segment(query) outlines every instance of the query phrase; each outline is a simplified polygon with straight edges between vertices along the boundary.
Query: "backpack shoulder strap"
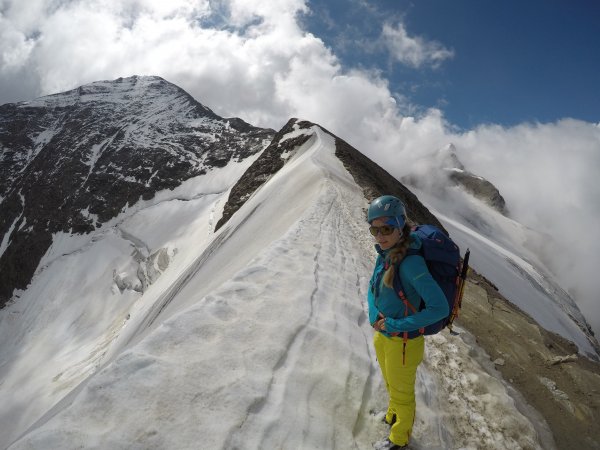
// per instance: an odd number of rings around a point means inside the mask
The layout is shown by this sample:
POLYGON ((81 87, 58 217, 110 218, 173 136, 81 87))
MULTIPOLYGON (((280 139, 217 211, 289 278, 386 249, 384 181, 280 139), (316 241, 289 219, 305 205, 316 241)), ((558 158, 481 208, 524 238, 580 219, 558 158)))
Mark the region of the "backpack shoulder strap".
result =
POLYGON ((394 264, 394 274, 393 283, 394 291, 398 294, 404 291, 401 280, 400 275, 400 264, 394 264))

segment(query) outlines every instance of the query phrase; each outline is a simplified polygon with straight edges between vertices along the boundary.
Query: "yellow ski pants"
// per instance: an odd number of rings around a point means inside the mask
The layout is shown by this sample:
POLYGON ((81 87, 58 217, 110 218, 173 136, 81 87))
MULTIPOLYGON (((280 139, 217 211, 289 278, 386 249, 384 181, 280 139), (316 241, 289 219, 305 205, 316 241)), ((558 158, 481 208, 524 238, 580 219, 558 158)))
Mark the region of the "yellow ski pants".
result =
POLYGON ((402 337, 388 337, 379 332, 375 332, 374 339, 374 345, 377 357, 390 399, 386 415, 386 421, 391 424, 395 420, 391 428, 389 438, 392 443, 402 446, 407 444, 410 438, 414 421, 416 404, 415 399, 415 389, 416 371, 423 358, 424 350, 424 337, 420 336, 406 341, 406 346, 402 337))

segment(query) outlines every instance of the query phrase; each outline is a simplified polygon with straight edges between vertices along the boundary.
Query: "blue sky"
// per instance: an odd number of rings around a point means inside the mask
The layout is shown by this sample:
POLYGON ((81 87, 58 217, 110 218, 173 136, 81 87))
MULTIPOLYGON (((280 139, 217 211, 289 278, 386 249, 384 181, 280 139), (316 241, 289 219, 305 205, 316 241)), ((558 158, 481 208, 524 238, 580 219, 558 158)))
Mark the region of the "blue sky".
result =
POLYGON ((482 123, 513 125, 523 122, 552 122, 567 116, 596 123, 600 121, 600 2, 593 0, 560 1, 556 0, 499 1, 387 0, 368 2, 353 0, 312 0, 309 4, 312 12, 304 17, 308 30, 323 40, 346 66, 362 66, 379 69, 389 81, 391 90, 401 92, 419 106, 441 108, 451 123, 463 128, 469 128, 482 123), (435 41, 454 53, 436 68, 426 65, 416 68, 393 61, 383 49, 366 48, 362 43, 375 41, 380 37, 382 23, 402 24, 410 36, 418 36, 428 41, 435 41))

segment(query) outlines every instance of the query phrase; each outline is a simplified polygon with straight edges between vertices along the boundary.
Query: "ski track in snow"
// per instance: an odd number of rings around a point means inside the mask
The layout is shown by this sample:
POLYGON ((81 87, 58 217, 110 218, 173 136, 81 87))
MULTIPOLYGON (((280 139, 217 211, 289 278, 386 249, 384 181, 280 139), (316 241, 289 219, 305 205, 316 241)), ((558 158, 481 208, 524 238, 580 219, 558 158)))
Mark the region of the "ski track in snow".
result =
MULTIPOLYGON (((305 406, 311 404, 310 399, 316 386, 307 383, 298 385, 298 368, 307 373, 313 372, 317 367, 302 368, 304 364, 314 364, 302 360, 310 358, 312 334, 318 333, 319 327, 317 323, 321 312, 326 313, 331 311, 320 311, 328 293, 323 291, 323 284, 321 280, 327 277, 330 267, 343 267, 350 272, 357 269, 348 265, 344 253, 335 251, 344 249, 344 243, 339 242, 339 219, 335 220, 334 208, 340 209, 340 202, 332 203, 318 210, 318 216, 308 220, 302 220, 299 225, 302 234, 309 233, 314 234, 320 240, 314 246, 313 271, 314 281, 309 303, 311 309, 305 320, 291 337, 282 356, 275 366, 266 395, 249 407, 248 414, 243 423, 225 444, 224 448, 280 448, 295 430, 281 427, 279 418, 288 414, 293 414, 293 421, 302 432, 304 438, 307 429, 319 425, 308 423, 310 416, 310 406, 307 411, 305 406), (301 400, 290 405, 286 395, 291 386, 304 393, 295 392, 291 395, 301 400), (259 435, 253 435, 257 440, 247 440, 258 429, 265 430, 259 435), (332 256, 334 260, 329 260, 324 254, 332 256)), ((334 424, 330 423, 326 426, 331 429, 331 436, 324 434, 321 448, 335 448, 334 424)), ((281 248, 297 248, 301 242, 296 235, 293 239, 282 241, 281 248)), ((314 448, 310 441, 302 440, 300 448, 314 448)), ((332 419, 337 414, 333 410, 332 419)), ((317 365, 325 362, 318 360, 317 365)))

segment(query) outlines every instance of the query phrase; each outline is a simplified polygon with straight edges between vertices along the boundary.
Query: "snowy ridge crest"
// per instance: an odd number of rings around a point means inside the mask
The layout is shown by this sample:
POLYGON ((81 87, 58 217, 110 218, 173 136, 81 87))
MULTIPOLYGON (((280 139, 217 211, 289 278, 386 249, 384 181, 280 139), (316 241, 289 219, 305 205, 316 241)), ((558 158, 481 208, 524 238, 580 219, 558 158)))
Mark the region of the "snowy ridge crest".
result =
POLYGON ((225 204, 223 216, 216 225, 218 230, 250 197, 255 191, 292 159, 294 155, 300 152, 305 143, 309 143, 315 132, 315 127, 312 123, 292 118, 287 123, 275 136, 267 148, 263 151, 261 155, 238 181, 231 191, 228 202, 225 204))

